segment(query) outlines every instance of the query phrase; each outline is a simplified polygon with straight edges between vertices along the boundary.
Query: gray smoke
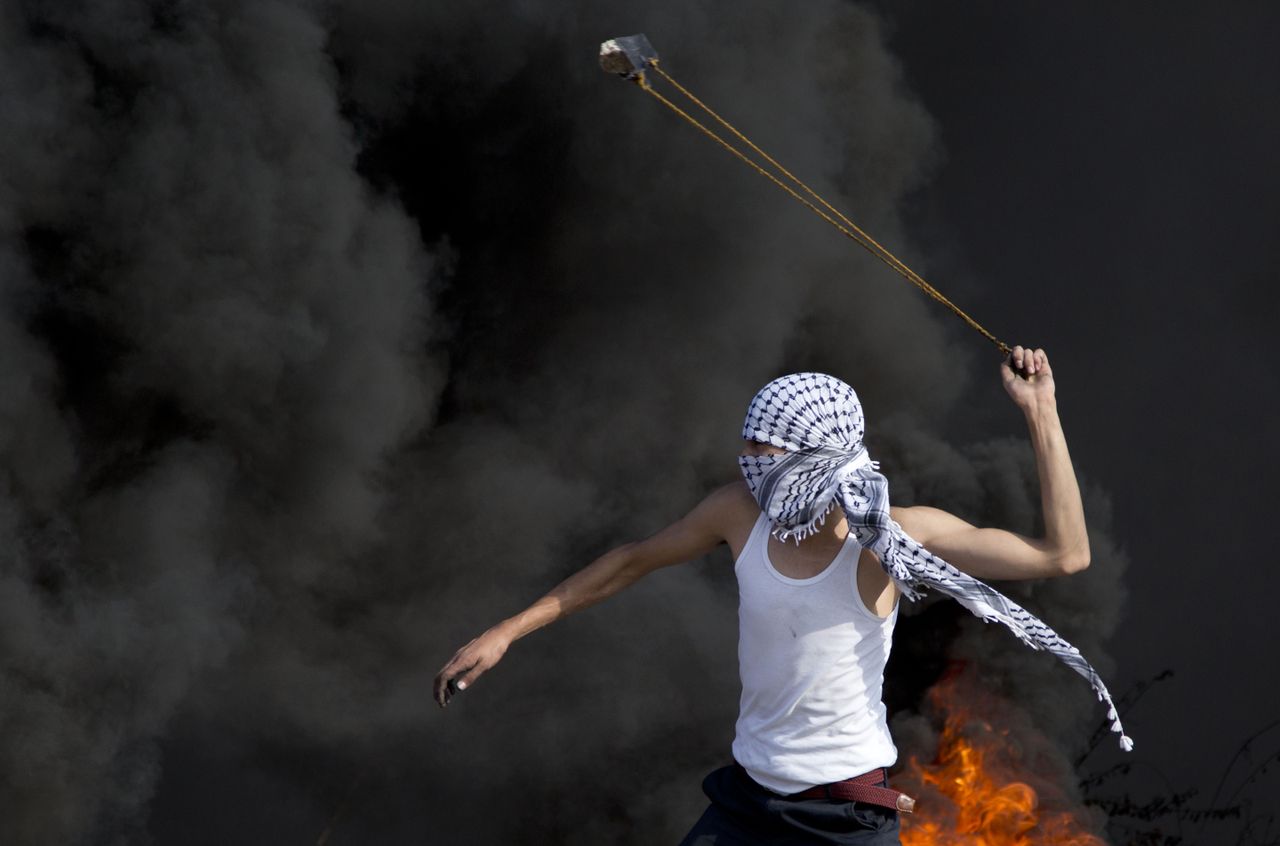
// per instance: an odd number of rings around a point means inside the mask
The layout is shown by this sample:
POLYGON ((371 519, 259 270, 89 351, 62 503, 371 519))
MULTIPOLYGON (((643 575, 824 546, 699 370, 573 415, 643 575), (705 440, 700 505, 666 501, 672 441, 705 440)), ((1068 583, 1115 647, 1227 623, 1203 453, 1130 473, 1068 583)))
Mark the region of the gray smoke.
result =
MULTIPOLYGON (((848 3, 815 3, 799 15, 769 4, 662 3, 640 13, 566 1, 536 7, 494 3, 131 2, 8 4, 0 14, 0 97, 9 125, 0 162, 0 451, 2 839, 15 843, 311 842, 342 806, 330 842, 647 843, 678 838, 701 810, 700 775, 727 759, 737 701, 734 586, 724 553, 652 576, 625 594, 516 645, 497 669, 442 714, 429 700, 430 677, 458 646, 612 545, 653 532, 734 474, 741 414, 758 385, 784 371, 811 367, 841 375, 857 387, 897 503, 930 502, 982 523, 1035 531, 1035 468, 1024 440, 953 448, 939 425, 996 383, 995 358, 934 304, 629 85, 598 71, 593 54, 603 38, 645 30, 671 70, 918 268, 897 215, 906 195, 925 184, 938 157, 933 123, 904 87, 876 16, 848 3)), ((998 632, 968 627, 955 646, 1017 704, 1055 718, 1042 727, 1067 756, 1099 716, 1084 681, 998 632)), ((1099 648, 1115 621, 1121 560, 1090 491, 1095 566, 1073 580, 1019 586, 1019 594, 1108 672, 1099 648)), ((927 748, 929 731, 918 717, 902 749, 927 748)))

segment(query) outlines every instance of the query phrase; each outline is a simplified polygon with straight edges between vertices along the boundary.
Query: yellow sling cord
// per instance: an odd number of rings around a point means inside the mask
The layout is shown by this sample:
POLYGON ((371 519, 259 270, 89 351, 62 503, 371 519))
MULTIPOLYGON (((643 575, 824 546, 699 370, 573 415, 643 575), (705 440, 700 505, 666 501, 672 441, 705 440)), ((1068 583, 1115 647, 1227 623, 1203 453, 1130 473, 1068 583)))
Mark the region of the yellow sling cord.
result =
POLYGON ((640 73, 634 78, 641 88, 772 182, 834 227, 943 304, 994 344, 1005 356, 1011 352, 1011 347, 999 340, 960 309, 844 215, 680 84, 661 68, 657 58, 647 60, 646 66, 654 71, 790 180, 806 192, 826 209, 820 208, 674 103, 650 85, 646 74, 640 73))

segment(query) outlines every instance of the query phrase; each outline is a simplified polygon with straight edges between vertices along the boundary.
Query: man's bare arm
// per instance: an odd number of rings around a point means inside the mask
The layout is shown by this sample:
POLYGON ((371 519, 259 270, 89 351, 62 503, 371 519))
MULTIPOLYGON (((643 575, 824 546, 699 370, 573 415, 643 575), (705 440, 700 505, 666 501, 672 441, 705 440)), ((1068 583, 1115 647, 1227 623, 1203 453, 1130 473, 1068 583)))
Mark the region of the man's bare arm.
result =
POLYGON ((1090 561, 1089 543, 1080 492, 1057 411, 1052 371, 1043 350, 1030 351, 1019 346, 1001 366, 1005 387, 1026 418, 1037 461, 1046 536, 1040 540, 997 528, 979 528, 941 509, 922 506, 902 510, 911 527, 903 526, 932 552, 968 574, 984 579, 1033 579, 1075 573, 1086 568, 1090 561), (1010 361, 1029 377, 1024 380, 1010 368, 1010 361))
POLYGON ((725 529, 731 519, 734 500, 740 493, 731 485, 713 492, 684 517, 644 540, 625 544, 609 551, 566 579, 523 611, 495 625, 460 649, 435 677, 434 696, 441 708, 448 704, 454 688, 465 689, 502 658, 510 644, 529 633, 616 594, 655 569, 694 559, 708 553, 725 540, 725 529))

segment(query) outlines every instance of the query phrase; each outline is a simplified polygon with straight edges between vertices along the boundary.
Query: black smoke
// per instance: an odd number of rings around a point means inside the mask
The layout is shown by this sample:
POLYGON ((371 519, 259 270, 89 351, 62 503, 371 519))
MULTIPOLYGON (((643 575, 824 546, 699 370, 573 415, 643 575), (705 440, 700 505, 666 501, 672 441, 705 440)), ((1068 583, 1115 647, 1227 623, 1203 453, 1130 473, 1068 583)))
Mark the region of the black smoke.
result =
MULTIPOLYGON (((855 384, 869 416, 871 454, 882 460, 898 503, 931 502, 979 522, 1037 532, 1035 469, 1025 438, 952 446, 944 423, 977 402, 998 401, 995 353, 922 295, 594 61, 601 39, 644 30, 675 73, 922 271, 897 216, 940 159, 935 125, 903 85, 876 16, 852 4, 685 4, 609 10, 585 3, 66 2, 8 3, 0 19, 0 91, 8 124, 0 166, 0 476, 3 841, 15 843, 310 843, 330 824, 331 842, 646 843, 677 839, 701 810, 700 775, 727 758, 737 700, 734 588, 725 554, 649 577, 626 594, 516 645, 499 667, 442 713, 429 700, 430 678, 456 647, 612 545, 656 530, 734 474, 740 416, 757 386, 786 370, 821 368, 855 384)), ((991 685, 1051 720, 1043 727, 1069 756, 1100 716, 1085 682, 1006 637, 963 619, 953 649, 979 660, 991 685)), ((1104 495, 1086 487, 1095 566, 1073 580, 1021 586, 1017 593, 1108 672, 1100 644, 1115 623, 1123 558, 1107 534, 1104 495)), ((902 703, 902 749, 927 751, 930 727, 902 703)))

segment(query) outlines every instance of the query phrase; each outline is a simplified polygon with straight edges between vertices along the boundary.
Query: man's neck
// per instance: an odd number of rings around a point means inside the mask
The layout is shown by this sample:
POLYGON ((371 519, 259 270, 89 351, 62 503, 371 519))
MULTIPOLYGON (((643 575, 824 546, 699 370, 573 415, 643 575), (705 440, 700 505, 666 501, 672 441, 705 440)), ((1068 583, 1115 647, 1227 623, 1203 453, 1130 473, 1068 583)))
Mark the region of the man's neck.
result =
POLYGON ((800 542, 802 546, 810 541, 815 541, 817 545, 825 546, 844 542, 849 533, 847 518, 842 509, 837 504, 826 515, 825 521, 817 527, 817 531, 800 542))

